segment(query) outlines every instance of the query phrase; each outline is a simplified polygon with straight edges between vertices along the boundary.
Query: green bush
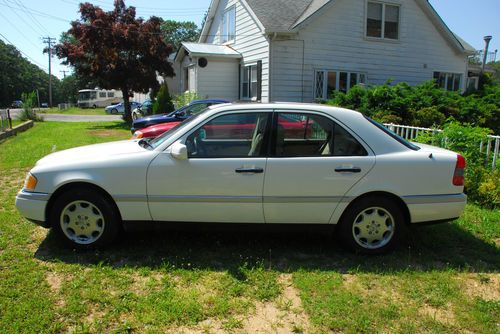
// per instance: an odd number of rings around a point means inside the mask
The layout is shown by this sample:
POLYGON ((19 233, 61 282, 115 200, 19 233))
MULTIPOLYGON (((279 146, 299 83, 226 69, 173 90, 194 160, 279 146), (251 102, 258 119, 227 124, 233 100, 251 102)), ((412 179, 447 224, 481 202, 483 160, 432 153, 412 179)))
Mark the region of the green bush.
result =
POLYGON ((456 92, 449 92, 437 87, 433 80, 417 86, 410 86, 406 83, 400 83, 393 85, 389 82, 380 86, 369 86, 365 88, 356 85, 346 93, 338 92, 332 92, 331 98, 324 103, 356 110, 380 122, 392 122, 407 125, 431 126, 433 125, 442 126, 447 119, 453 119, 463 123, 470 123, 478 126, 491 128, 495 133, 500 133, 500 85, 492 83, 486 86, 480 91, 463 96, 456 92))
POLYGON ((480 152, 480 148, 481 142, 487 143, 487 136, 492 132, 489 129, 467 125, 462 125, 456 121, 445 125, 443 131, 435 134, 426 134, 420 135, 417 139, 418 142, 440 146, 459 153, 466 159, 467 164, 465 172, 465 192, 467 193, 469 200, 486 207, 494 208, 500 206, 500 174, 498 170, 494 171, 491 170, 491 156, 487 161, 485 152, 480 152))
POLYGON ((152 109, 152 113, 154 114, 158 114, 169 113, 175 110, 174 103, 173 105, 172 99, 169 93, 168 86, 166 82, 164 82, 161 86, 154 103, 152 109))
POLYGON ((30 93, 22 93, 21 97, 23 102, 23 109, 19 116, 17 117, 22 121, 32 120, 35 121, 43 121, 42 117, 37 115, 34 109, 35 105, 36 97, 37 96, 35 91, 34 91, 30 93))
POLYGON ((179 108, 195 100, 199 100, 202 99, 198 94, 194 92, 186 91, 185 93, 178 95, 174 96, 174 101, 176 108, 179 108))

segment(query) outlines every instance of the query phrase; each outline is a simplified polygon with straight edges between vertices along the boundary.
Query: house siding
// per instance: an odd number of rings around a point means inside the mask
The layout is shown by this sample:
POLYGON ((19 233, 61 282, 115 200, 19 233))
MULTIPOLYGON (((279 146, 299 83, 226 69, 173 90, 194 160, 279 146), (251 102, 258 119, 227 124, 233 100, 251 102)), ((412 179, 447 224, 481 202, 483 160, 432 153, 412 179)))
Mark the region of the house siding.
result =
POLYGON ((400 41, 373 41, 365 38, 365 12, 366 0, 337 0, 319 15, 314 18, 295 35, 292 40, 273 40, 271 45, 272 55, 272 100, 296 101, 297 88, 302 87, 302 101, 310 103, 313 99, 315 70, 341 70, 367 73, 367 84, 382 84, 390 79, 395 83, 404 81, 414 85, 433 79, 433 71, 462 73, 462 89, 465 85, 467 66, 467 59, 465 55, 456 53, 419 6, 414 0, 391 0, 390 3, 400 4, 400 41), (303 51, 303 64, 297 64, 303 51))
POLYGON ((238 100, 238 73, 239 65, 238 60, 232 59, 227 60, 214 58, 207 58, 208 62, 207 66, 205 68, 197 67, 197 93, 204 98, 213 99, 225 99, 231 101, 238 100))
MULTIPOLYGON (((252 16, 245 4, 238 0, 221 0, 217 9, 214 20, 205 41, 203 42, 214 44, 221 44, 221 38, 220 38, 222 18, 224 11, 234 5, 236 9, 236 36, 234 43, 228 44, 232 48, 238 52, 243 56, 241 63, 242 66, 255 65, 259 60, 262 61, 262 102, 269 102, 269 42, 259 27, 259 25, 252 16)), ((213 85, 220 82, 213 80, 209 83, 213 85)), ((238 86, 238 74, 236 71, 236 86, 238 86)))

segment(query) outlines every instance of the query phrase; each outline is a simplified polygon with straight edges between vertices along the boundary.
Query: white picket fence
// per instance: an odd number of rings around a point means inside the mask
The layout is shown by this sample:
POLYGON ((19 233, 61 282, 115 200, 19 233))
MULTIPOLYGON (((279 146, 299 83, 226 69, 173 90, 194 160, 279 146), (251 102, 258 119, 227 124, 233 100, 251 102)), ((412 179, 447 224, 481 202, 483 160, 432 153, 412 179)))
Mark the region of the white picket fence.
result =
POLYGON ((0 109, 0 131, 3 131, 10 127, 9 126, 7 110, 5 109, 0 109))
MULTIPOLYGON (((494 170, 497 166, 497 161, 499 157, 500 143, 500 136, 496 135, 489 135, 486 142, 481 142, 478 148, 481 153, 485 152, 485 160, 489 164, 491 160, 491 168, 494 170), (484 151, 486 146, 486 151, 484 151)), ((408 140, 413 140, 421 133, 433 133, 435 134, 440 132, 443 130, 437 129, 427 128, 410 126, 393 124, 391 123, 383 123, 386 127, 400 136, 408 140)), ((446 142, 441 144, 446 147, 446 142)))

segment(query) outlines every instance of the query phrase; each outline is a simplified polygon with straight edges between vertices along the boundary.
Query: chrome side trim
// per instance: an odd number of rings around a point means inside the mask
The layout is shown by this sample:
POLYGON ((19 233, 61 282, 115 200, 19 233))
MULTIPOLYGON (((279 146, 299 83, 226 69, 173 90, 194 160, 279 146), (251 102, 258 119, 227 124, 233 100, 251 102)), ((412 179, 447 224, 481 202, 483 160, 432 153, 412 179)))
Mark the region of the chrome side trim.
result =
POLYGON ((261 203, 263 199, 259 196, 187 196, 162 196, 157 195, 153 196, 149 196, 149 202, 206 202, 217 203, 221 202, 242 203, 261 203))
POLYGON ((116 202, 147 202, 147 196, 145 195, 114 195, 113 197, 116 202))
POLYGON ((337 196, 268 196, 264 197, 258 196, 212 196, 208 195, 202 196, 168 196, 154 195, 150 196, 142 195, 115 195, 114 198, 116 202, 146 202, 148 201, 153 203, 170 202, 202 202, 219 203, 223 202, 236 203, 315 203, 325 203, 349 202, 353 199, 351 197, 337 196))
POLYGON ((308 203, 315 202, 319 203, 344 202, 350 202, 352 198, 341 196, 265 196, 264 199, 264 203, 308 203))
POLYGON ((450 203, 467 202, 467 195, 463 194, 454 194, 432 195, 422 195, 404 196, 402 197, 406 204, 431 204, 446 203, 450 203))
POLYGON ((48 201, 50 197, 50 194, 46 193, 31 192, 21 191, 15 196, 20 199, 31 200, 44 201, 48 201))

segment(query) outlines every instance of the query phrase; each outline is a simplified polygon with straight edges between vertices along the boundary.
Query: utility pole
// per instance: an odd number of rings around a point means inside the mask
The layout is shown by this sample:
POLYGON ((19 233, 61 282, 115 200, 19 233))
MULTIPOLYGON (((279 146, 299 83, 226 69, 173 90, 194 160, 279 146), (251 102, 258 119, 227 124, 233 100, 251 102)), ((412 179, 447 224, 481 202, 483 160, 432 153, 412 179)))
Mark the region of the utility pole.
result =
POLYGON ((48 53, 49 57, 49 67, 48 65, 49 73, 49 107, 52 107, 52 83, 51 66, 52 48, 52 44, 56 42, 55 41, 56 39, 49 36, 48 37, 44 37, 42 38, 43 42, 44 43, 48 45, 49 46, 45 49, 48 53))
POLYGON ((59 71, 63 73, 63 78, 67 77, 66 76, 66 72, 70 72, 66 70, 61 70, 59 71))

